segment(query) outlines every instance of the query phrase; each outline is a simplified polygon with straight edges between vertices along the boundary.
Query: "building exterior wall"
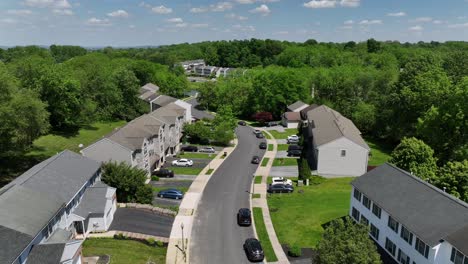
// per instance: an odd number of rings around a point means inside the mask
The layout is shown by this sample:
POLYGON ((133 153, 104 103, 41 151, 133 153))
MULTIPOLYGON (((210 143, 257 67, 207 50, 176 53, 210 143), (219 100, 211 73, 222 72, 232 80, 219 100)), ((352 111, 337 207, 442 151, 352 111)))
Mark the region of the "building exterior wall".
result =
POLYGON ((191 123, 192 120, 192 116, 191 111, 192 105, 188 103, 181 100, 176 100, 178 101, 173 102, 177 105, 184 108, 185 110, 184 122, 187 123, 191 123))
POLYGON ((130 165, 132 165, 131 151, 123 147, 116 144, 105 138, 104 138, 81 150, 80 152, 83 156, 102 162, 114 161, 119 162, 124 162, 130 165))
MULTIPOLYGON (((317 157, 317 173, 320 175, 332 175, 355 176, 360 176, 367 172, 368 155, 369 151, 361 146, 344 137, 315 148, 317 157), (345 151, 345 156, 342 156, 342 151, 345 151)), ((313 146, 316 146, 315 141, 313 146)))

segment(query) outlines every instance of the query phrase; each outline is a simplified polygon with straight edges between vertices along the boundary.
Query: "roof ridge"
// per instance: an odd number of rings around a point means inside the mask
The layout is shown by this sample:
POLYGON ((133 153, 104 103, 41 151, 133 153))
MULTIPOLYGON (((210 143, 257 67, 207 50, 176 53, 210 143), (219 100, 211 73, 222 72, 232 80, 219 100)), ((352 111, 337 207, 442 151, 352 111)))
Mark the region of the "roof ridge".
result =
MULTIPOLYGON (((19 184, 22 185, 32 178, 35 175, 41 171, 51 163, 56 160, 59 156, 63 155, 67 150, 70 152, 72 152, 67 149, 66 149, 62 151, 48 159, 44 160, 43 162, 47 162, 44 166, 28 177, 26 177, 28 178, 19 184)), ((38 164, 37 164, 28 170, 28 171, 36 166, 37 166, 42 163, 38 163, 38 164)), ((25 174, 27 172, 26 170, 25 174)), ((21 174, 24 175, 24 174, 25 173, 21 174)))

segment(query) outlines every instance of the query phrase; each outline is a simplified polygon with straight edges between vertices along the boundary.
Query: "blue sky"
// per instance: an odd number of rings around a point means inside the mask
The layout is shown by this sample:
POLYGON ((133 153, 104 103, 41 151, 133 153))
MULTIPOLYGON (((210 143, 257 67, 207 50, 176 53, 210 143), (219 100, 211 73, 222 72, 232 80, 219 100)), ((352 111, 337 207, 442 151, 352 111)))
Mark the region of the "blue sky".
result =
POLYGON ((402 42, 460 40, 468 41, 468 0, 225 0, 82 0, 0 0, 0 45, 39 45, 62 44, 89 46, 122 46, 155 45, 225 39, 267 38, 283 40, 304 41, 311 38, 327 42, 361 41, 372 37, 381 40, 398 40, 402 42))

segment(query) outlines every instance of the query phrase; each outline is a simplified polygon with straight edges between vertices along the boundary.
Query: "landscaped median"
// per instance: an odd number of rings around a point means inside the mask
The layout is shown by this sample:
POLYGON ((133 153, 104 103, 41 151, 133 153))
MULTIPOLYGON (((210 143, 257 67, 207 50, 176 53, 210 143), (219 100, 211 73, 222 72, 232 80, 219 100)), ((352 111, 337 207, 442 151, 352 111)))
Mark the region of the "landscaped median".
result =
POLYGON ((271 244, 266 227, 264 221, 262 212, 262 208, 255 207, 254 209, 253 207, 253 213, 256 231, 258 238, 261 243, 264 253, 266 260, 270 262, 273 262, 278 260, 271 244))
POLYGON ((192 175, 196 176, 205 168, 187 167, 170 167, 169 169, 173 171, 175 175, 192 175))
POLYGON ((267 166, 268 162, 269 162, 269 158, 263 158, 262 162, 261 163, 262 168, 263 167, 267 166))
POLYGON ((298 159, 294 158, 275 158, 273 162, 272 166, 297 166, 298 159))
POLYGON ((182 153, 176 156, 179 158, 194 159, 211 159, 215 158, 217 154, 213 153, 212 154, 202 153, 184 152, 182 155, 182 153))

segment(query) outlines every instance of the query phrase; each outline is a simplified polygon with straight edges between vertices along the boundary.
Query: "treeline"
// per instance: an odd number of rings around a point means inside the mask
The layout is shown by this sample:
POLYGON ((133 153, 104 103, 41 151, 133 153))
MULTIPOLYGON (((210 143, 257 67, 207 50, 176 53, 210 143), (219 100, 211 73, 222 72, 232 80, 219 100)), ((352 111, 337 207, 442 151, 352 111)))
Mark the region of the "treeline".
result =
POLYGON ((32 46, 27 47, 17 47, 0 51, 0 147, 2 154, 8 155, 9 151, 20 152, 28 148, 37 137, 49 131, 64 133, 72 133, 82 127, 97 121, 121 119, 130 120, 147 111, 147 106, 136 97, 140 87, 148 82, 152 82, 160 86, 163 93, 178 97, 182 96, 187 88, 187 81, 182 71, 145 60, 139 60, 128 58, 113 58, 102 52, 90 52, 80 47, 70 46, 52 46, 48 49, 32 46))

